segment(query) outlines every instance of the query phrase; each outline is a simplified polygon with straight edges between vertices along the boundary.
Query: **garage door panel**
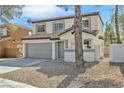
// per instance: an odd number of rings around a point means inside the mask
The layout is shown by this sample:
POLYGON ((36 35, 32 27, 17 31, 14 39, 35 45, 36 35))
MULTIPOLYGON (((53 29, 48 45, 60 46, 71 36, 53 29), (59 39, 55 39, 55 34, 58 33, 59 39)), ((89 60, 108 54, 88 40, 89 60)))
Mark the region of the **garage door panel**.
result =
POLYGON ((50 43, 37 43, 33 44, 31 43, 26 45, 27 55, 26 53, 27 57, 38 58, 47 58, 51 59, 52 57, 52 44, 50 43))

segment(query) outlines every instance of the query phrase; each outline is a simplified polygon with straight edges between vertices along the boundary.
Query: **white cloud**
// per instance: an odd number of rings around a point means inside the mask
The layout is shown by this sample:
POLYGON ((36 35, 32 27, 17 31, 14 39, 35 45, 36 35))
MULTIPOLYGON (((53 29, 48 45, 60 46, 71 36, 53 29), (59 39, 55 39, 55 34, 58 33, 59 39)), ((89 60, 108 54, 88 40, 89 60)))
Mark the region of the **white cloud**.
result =
POLYGON ((59 8, 58 7, 54 5, 44 6, 35 6, 31 5, 33 6, 27 6, 23 8, 23 16, 28 17, 32 19, 38 19, 47 18, 59 16, 70 15, 74 13, 73 10, 65 11, 63 9, 59 8))

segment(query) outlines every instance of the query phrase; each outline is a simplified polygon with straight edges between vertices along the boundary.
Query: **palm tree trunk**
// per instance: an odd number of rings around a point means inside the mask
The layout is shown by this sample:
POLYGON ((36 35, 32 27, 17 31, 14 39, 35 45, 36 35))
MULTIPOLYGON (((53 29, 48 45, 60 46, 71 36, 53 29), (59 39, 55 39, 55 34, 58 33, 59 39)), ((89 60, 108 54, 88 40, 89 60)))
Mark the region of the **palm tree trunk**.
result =
POLYGON ((75 15, 74 24, 75 38, 75 52, 76 66, 79 67, 83 67, 84 65, 83 53, 82 40, 82 20, 80 8, 80 5, 75 5, 75 15))
POLYGON ((117 43, 120 44, 121 43, 119 30, 119 26, 118 23, 119 25, 118 20, 118 5, 116 5, 115 8, 115 26, 117 39, 117 43))

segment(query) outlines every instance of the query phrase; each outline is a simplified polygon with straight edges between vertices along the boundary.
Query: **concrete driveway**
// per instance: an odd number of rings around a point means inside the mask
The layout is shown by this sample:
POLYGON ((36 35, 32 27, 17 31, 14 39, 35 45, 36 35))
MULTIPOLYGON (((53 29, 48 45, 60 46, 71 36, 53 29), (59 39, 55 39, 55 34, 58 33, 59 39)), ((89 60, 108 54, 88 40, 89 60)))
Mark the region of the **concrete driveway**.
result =
POLYGON ((17 59, 6 59, 8 60, 4 59, 6 60, 0 59, 0 74, 12 71, 17 69, 21 69, 21 68, 29 66, 40 63, 40 62, 44 62, 46 60, 40 59, 26 58, 22 59, 24 58, 21 58, 17 59))
POLYGON ((36 87, 26 84, 19 82, 14 81, 1 78, 0 79, 0 88, 36 88, 36 87))

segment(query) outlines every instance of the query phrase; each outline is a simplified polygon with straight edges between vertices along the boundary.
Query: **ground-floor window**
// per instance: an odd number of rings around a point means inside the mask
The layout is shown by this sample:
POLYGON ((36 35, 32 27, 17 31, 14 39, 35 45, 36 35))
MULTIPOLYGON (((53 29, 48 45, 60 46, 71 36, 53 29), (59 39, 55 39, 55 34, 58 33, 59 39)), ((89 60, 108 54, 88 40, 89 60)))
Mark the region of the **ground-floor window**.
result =
POLYGON ((92 46, 91 43, 92 45, 92 40, 90 39, 84 39, 84 47, 89 49, 93 47, 92 46))
MULTIPOLYGON (((82 41, 83 41, 82 44, 84 49, 91 49, 95 47, 93 46, 93 40, 92 39, 83 39, 82 41)), ((75 49, 75 42, 71 42, 71 47, 72 49, 75 49)), ((67 41, 66 41, 67 44, 67 41)), ((65 44, 66 45, 66 44, 65 44)), ((67 46, 66 47, 67 47, 67 46)))

